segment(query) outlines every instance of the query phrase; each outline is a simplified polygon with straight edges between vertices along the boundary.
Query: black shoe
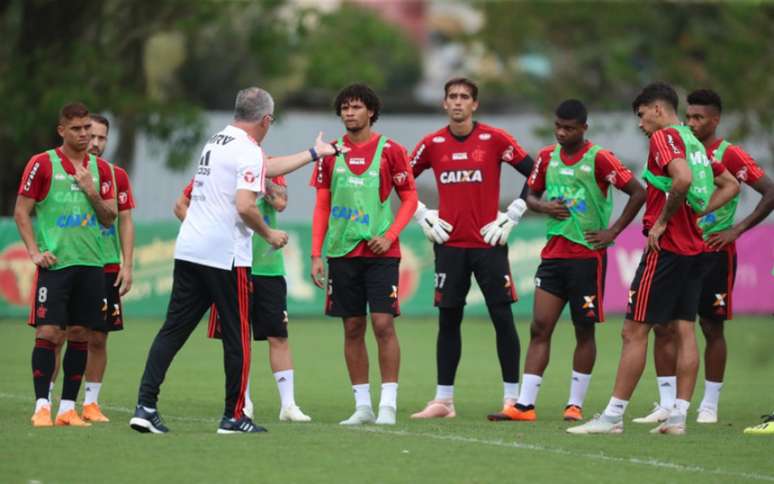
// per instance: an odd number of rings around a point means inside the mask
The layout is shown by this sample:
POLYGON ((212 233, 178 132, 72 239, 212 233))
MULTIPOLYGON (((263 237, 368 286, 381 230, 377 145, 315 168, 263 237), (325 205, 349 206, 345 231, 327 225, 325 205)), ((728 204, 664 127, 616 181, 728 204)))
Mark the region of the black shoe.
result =
POLYGON ((130 427, 139 432, 144 433, 157 433, 157 434, 169 432, 169 428, 166 427, 158 412, 159 411, 149 412, 139 404, 136 408, 134 416, 129 420, 130 427))
POLYGON ((251 433, 267 432, 266 428, 254 424, 252 420, 248 417, 243 415, 239 420, 223 416, 217 432, 219 434, 251 433))

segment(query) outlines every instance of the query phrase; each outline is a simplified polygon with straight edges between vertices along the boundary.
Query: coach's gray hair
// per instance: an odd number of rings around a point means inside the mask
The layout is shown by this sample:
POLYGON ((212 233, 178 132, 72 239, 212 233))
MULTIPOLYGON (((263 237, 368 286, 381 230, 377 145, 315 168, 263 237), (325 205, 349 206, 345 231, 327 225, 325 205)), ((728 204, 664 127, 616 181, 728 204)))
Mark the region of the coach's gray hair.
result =
POLYGON ((236 98, 234 116, 235 121, 252 122, 259 122, 264 116, 273 114, 274 108, 274 101, 270 94, 266 91, 257 87, 249 87, 239 91, 236 98))

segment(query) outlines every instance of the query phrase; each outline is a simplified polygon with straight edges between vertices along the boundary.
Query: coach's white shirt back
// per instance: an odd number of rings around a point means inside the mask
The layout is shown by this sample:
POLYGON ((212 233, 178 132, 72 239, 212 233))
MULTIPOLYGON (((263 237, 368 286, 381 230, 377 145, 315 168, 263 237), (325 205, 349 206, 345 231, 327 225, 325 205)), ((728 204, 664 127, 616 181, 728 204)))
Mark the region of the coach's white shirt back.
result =
POLYGON ((194 179, 190 205, 176 241, 175 258, 207 266, 229 270, 233 267, 250 267, 252 263, 252 230, 246 226, 237 212, 235 204, 236 191, 241 189, 253 191, 261 196, 264 191, 265 175, 263 155, 260 146, 244 131, 233 126, 228 126, 211 138, 204 147, 194 179))

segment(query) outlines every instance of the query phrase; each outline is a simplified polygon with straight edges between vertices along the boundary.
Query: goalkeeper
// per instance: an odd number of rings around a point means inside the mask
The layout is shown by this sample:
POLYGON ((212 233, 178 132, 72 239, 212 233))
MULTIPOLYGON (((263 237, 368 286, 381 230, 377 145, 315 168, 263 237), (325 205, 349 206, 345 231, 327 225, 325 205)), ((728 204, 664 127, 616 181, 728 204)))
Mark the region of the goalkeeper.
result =
POLYGON ((526 193, 526 183, 519 199, 513 202, 506 213, 498 211, 501 165, 508 164, 527 177, 532 170, 533 161, 516 141, 505 131, 474 121, 473 116, 478 107, 478 88, 473 81, 457 77, 445 83, 443 105, 449 119, 448 125, 425 137, 416 147, 412 156, 412 167, 415 178, 427 169, 433 169, 439 195, 439 211, 429 210, 420 202, 415 218, 434 245, 435 259, 435 304, 439 310, 439 327, 437 343, 437 388, 435 397, 424 410, 415 414, 411 418, 454 417, 454 380, 461 354, 461 326, 466 298, 474 275, 486 301, 487 308, 495 329, 497 350, 504 386, 504 405, 512 406, 518 396, 520 346, 510 305, 517 299, 508 259, 507 239, 511 230, 519 221, 527 206, 523 198, 526 193))
POLYGON ((596 356, 595 323, 604 321, 603 300, 606 263, 606 249, 638 213, 646 198, 645 190, 632 174, 612 153, 585 139, 587 124, 587 110, 581 101, 571 99, 561 103, 555 111, 554 133, 558 143, 544 148, 539 152, 533 173, 530 177, 527 201, 530 209, 548 215, 547 226, 548 241, 541 254, 541 263, 536 272, 533 320, 519 398, 515 406, 506 407, 502 413, 489 416, 494 420, 536 421, 535 404, 542 377, 549 360, 551 336, 565 306, 569 302, 576 340, 569 399, 564 410, 564 420, 575 421, 582 419, 582 410, 596 356), (621 215, 612 225, 608 226, 613 204, 610 184, 630 196, 621 215))

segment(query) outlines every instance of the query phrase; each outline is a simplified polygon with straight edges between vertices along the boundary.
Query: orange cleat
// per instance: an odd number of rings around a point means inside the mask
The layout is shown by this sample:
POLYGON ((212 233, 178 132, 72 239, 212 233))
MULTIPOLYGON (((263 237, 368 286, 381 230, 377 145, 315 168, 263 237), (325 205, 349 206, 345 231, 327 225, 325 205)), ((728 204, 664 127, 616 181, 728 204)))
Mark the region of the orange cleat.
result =
POLYGON ((72 409, 62 414, 57 416, 55 422, 55 426, 66 426, 83 427, 87 427, 91 426, 91 424, 82 420, 75 410, 76 409, 72 409))
POLYGON ((533 405, 525 406, 519 405, 505 405, 500 413, 491 414, 487 416, 489 421, 536 421, 537 416, 533 405))
POLYGON ((49 427, 53 426, 51 415, 50 406, 42 406, 31 418, 31 420, 33 427, 49 427))
POLYGON ((81 418, 86 421, 97 423, 105 423, 110 421, 102 412, 97 402, 89 404, 84 404, 82 413, 81 418))
POLYGON ((582 410, 581 406, 573 405, 568 405, 565 409, 563 417, 565 421, 580 421, 583 419, 582 410))
POLYGON ((431 400, 422 411, 412 414, 411 419, 452 418, 456 417, 456 412, 452 401, 448 400, 431 400))

